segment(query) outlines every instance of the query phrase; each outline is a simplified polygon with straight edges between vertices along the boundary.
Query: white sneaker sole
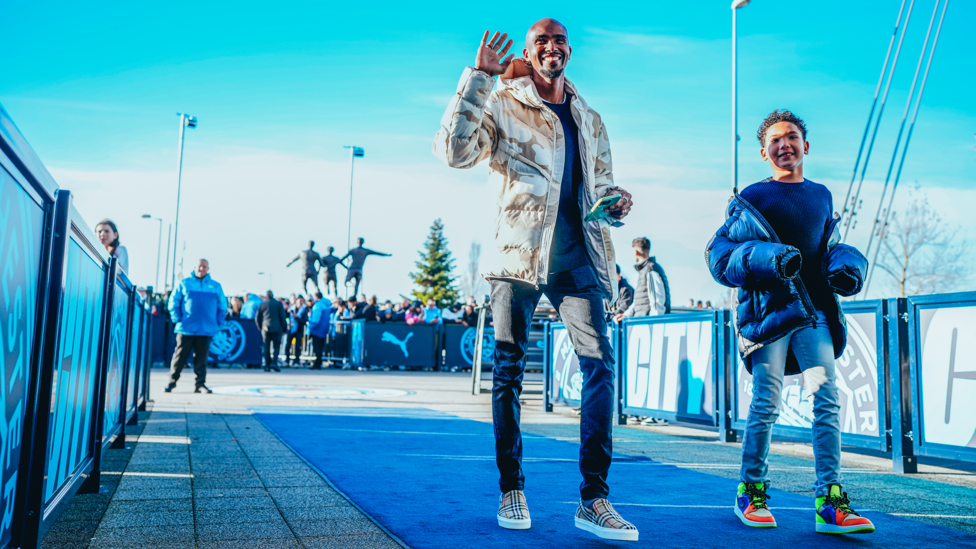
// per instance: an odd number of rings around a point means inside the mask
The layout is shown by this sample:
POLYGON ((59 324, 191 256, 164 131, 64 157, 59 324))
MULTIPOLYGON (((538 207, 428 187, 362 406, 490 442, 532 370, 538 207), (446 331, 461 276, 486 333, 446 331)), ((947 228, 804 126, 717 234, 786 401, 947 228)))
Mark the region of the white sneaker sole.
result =
POLYGON ((639 530, 623 530, 601 527, 583 519, 577 517, 575 520, 576 527, 594 534, 604 539, 623 541, 638 541, 639 530))
POLYGON ((865 534, 874 532, 876 528, 872 525, 852 526, 841 526, 832 524, 818 523, 816 525, 816 530, 818 533, 831 534, 865 534))
POLYGON ((511 519, 500 516, 497 516, 499 526, 507 529, 516 530, 520 530, 529 529, 531 526, 531 519, 511 519))

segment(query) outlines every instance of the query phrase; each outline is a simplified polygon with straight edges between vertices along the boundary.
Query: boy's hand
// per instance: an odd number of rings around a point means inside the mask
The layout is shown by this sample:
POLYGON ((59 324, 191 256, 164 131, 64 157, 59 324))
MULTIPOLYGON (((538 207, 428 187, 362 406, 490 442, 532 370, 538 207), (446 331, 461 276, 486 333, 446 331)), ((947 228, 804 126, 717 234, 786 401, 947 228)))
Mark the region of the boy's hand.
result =
POLYGON ((475 65, 475 70, 480 70, 492 76, 497 76, 503 74, 509 66, 515 54, 506 56, 513 43, 512 39, 505 42, 508 36, 506 32, 500 36, 497 30, 489 41, 489 31, 486 30, 480 44, 477 53, 475 65))
POLYGON ((632 194, 620 188, 616 188, 609 191, 603 196, 620 195, 624 197, 611 207, 606 210, 616 219, 621 219, 628 215, 633 205, 632 194))

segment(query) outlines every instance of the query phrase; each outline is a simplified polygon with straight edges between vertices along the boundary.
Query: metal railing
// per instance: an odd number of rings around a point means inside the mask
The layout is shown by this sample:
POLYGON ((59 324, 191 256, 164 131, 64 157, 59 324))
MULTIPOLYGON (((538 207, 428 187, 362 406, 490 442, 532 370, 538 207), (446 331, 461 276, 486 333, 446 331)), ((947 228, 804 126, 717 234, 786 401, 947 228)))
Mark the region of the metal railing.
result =
MULTIPOLYGON (((917 455, 976 463, 976 348, 976 292, 843 303, 848 335, 846 347, 835 361, 836 381, 841 399, 840 419, 843 445, 889 453, 896 472, 912 473, 917 471, 917 455)), ((752 396, 752 379, 737 353, 731 310, 712 310, 624 320, 610 335, 617 367, 617 412, 622 419, 631 414, 718 427, 721 440, 734 441, 745 428, 752 396)), ((579 406, 578 361, 562 325, 554 322, 546 330, 545 411, 552 411, 553 404, 579 406)), ((778 419, 772 430, 775 436, 796 440, 811 440, 813 411, 801 374, 785 376, 778 419)))

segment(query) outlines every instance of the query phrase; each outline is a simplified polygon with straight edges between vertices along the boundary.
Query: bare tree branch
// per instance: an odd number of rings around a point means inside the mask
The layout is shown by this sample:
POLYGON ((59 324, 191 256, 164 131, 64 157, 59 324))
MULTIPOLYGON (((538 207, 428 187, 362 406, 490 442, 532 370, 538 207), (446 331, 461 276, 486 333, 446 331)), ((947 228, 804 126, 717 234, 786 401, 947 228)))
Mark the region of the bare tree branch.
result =
POLYGON ((957 241, 961 229, 957 226, 949 226, 930 205, 926 196, 916 181, 909 194, 909 202, 902 211, 893 212, 889 225, 882 228, 882 245, 883 253, 876 266, 887 274, 901 297, 924 294, 947 292, 957 290, 969 281, 971 268, 964 264, 964 251, 967 244, 965 240, 957 241))

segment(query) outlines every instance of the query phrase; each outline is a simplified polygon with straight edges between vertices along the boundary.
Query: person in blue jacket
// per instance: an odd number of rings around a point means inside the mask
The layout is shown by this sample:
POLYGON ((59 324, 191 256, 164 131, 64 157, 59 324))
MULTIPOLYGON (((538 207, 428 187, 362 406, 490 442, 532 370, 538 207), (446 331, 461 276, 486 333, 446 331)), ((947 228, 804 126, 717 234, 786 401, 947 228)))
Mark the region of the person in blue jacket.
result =
POLYGON ((772 426, 778 417, 784 375, 802 373, 807 399, 812 397, 814 418, 812 425, 815 471, 815 530, 822 533, 873 533, 873 523, 855 512, 840 484, 841 449, 840 398, 835 379, 834 361, 846 347, 846 322, 838 296, 853 296, 861 291, 868 260, 852 246, 839 243, 838 215, 834 213, 831 192, 825 187, 803 176, 803 160, 809 151, 805 122, 787 109, 771 112, 758 130, 762 158, 770 164, 773 176, 735 192, 727 208, 727 219, 706 247, 705 260, 716 282, 738 290, 733 293, 733 312, 740 356, 753 377, 753 393, 742 448, 742 461, 735 513, 746 526, 775 527, 776 523, 767 503, 769 483, 767 462, 772 426))
POLYGON ((241 309, 240 318, 245 319, 255 319, 258 309, 262 303, 261 299, 257 294, 251 293, 245 293, 244 298, 245 302, 241 309))
POLYGON ((330 322, 332 314, 332 308, 329 300, 323 299, 323 295, 319 292, 315 292, 315 300, 310 312, 308 323, 308 328, 310 336, 312 340, 313 353, 315 357, 312 368, 317 370, 322 368, 322 357, 326 339, 330 332, 330 322))
POLYGON ((209 274, 209 262, 205 259, 200 259, 190 277, 183 279, 171 294, 168 306, 171 317, 175 324, 176 344, 172 359, 170 381, 164 392, 171 392, 175 387, 190 354, 194 354, 194 371, 196 375, 196 393, 213 393, 205 384, 208 352, 211 340, 225 321, 227 309, 227 301, 220 284, 212 279, 209 274))

